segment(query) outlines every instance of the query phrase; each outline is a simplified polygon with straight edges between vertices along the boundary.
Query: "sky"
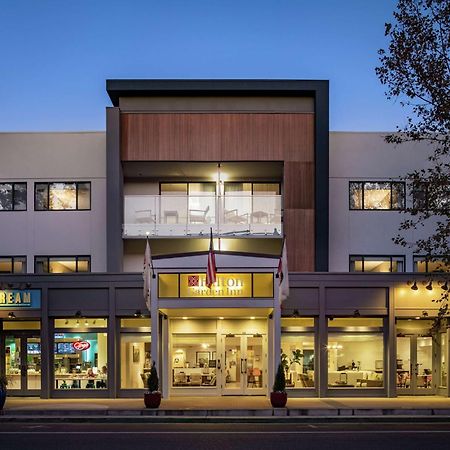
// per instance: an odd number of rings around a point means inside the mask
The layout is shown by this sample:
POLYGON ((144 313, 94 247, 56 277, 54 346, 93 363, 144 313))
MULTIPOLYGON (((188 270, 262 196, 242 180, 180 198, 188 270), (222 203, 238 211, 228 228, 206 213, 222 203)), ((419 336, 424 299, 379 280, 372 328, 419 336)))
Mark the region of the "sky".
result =
POLYGON ((378 63, 378 49, 389 45, 384 33, 384 23, 391 20, 397 0, 90 0, 0 0, 0 131, 81 131, 105 129, 105 106, 112 106, 105 89, 105 80, 118 78, 173 79, 324 79, 330 80, 330 131, 390 131, 404 124, 406 112, 397 104, 387 100, 374 71, 378 63))

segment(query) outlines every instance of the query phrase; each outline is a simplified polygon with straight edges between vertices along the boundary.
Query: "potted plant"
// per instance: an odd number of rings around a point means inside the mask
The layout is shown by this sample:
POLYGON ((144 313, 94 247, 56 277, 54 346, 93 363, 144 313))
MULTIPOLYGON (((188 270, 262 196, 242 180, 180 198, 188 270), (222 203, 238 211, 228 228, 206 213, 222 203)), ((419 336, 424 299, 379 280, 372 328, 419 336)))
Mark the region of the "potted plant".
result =
POLYGON ((6 400, 7 390, 8 379, 7 378, 5 375, 0 375, 0 410, 2 410, 6 400))
POLYGON ((147 382, 148 392, 144 392, 144 401, 146 408, 159 408, 161 401, 161 393, 159 390, 159 380, 154 360, 153 362, 150 373, 148 377, 147 382))
POLYGON ((285 389, 286 383, 285 374, 284 369, 282 364, 280 363, 276 374, 274 383, 273 390, 270 395, 270 400, 273 407, 281 408, 286 406, 287 401, 287 393, 285 389))

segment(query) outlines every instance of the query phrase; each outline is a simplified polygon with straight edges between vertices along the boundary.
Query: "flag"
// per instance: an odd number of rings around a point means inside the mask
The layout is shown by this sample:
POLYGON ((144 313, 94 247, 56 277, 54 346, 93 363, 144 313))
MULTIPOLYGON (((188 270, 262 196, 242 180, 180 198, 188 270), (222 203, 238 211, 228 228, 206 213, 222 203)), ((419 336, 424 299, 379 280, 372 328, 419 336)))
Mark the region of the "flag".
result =
POLYGON ((211 227, 210 241, 210 245, 208 254, 207 269, 206 280, 206 284, 209 289, 211 288, 212 284, 216 282, 216 274, 217 270, 215 260, 214 248, 213 245, 212 229, 211 227))
POLYGON ((147 239, 145 252, 144 259, 144 270, 143 272, 144 288, 143 292, 145 301, 148 309, 150 312, 151 304, 151 281, 153 269, 149 240, 147 239))
POLYGON ((289 296, 289 287, 288 270, 287 253, 286 244, 286 240, 284 237, 283 241, 282 250, 279 260, 277 272, 277 277, 279 280, 279 297, 281 303, 289 296))

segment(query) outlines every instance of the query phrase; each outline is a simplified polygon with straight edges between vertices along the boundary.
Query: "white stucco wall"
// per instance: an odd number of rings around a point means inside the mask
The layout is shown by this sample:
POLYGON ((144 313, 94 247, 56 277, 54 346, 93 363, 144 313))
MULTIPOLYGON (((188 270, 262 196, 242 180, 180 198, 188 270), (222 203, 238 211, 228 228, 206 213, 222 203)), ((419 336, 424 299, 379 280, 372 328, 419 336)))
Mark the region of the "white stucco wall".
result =
POLYGON ((34 271, 34 255, 91 255, 91 271, 96 272, 106 271, 106 145, 104 132, 79 132, 75 133, 0 133, 0 182, 27 182, 27 211, 0 212, 0 256, 26 255, 29 274, 34 271), (34 211, 34 183, 41 181, 91 181, 91 211, 34 211))
MULTIPOLYGON (((414 143, 395 146, 385 143, 383 133, 333 132, 330 135, 330 159, 329 198, 330 202, 329 219, 329 271, 334 272, 349 272, 349 254, 366 255, 406 255, 406 271, 413 271, 412 252, 393 243, 391 238, 396 235, 401 220, 406 216, 396 211, 349 211, 349 181, 367 181, 394 180, 414 169, 425 167, 430 150, 427 145, 414 143)), ((419 234, 410 232, 405 235, 408 241, 414 242, 419 234)), ((411 201, 409 193, 407 191, 407 201, 411 201)))

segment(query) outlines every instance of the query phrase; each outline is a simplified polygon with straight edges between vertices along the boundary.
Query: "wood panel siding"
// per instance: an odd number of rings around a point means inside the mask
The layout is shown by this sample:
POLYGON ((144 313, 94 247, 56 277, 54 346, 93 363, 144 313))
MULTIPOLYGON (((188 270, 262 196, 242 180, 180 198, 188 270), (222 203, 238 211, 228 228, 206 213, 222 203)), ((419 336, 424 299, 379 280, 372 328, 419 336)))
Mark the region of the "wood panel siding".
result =
POLYGON ((309 113, 174 113, 121 113, 121 156, 123 161, 155 161, 170 160, 213 161, 260 160, 313 161, 314 155, 314 114, 309 113))
POLYGON ((123 161, 284 161, 283 195, 284 207, 284 228, 288 241, 289 267, 290 271, 314 271, 315 263, 314 253, 315 249, 315 210, 314 119, 314 113, 121 113, 121 157, 123 161))
POLYGON ((315 213, 313 209, 308 210, 296 209, 284 209, 283 221, 284 231, 286 235, 289 267, 289 271, 302 272, 313 272, 315 265, 315 213))

